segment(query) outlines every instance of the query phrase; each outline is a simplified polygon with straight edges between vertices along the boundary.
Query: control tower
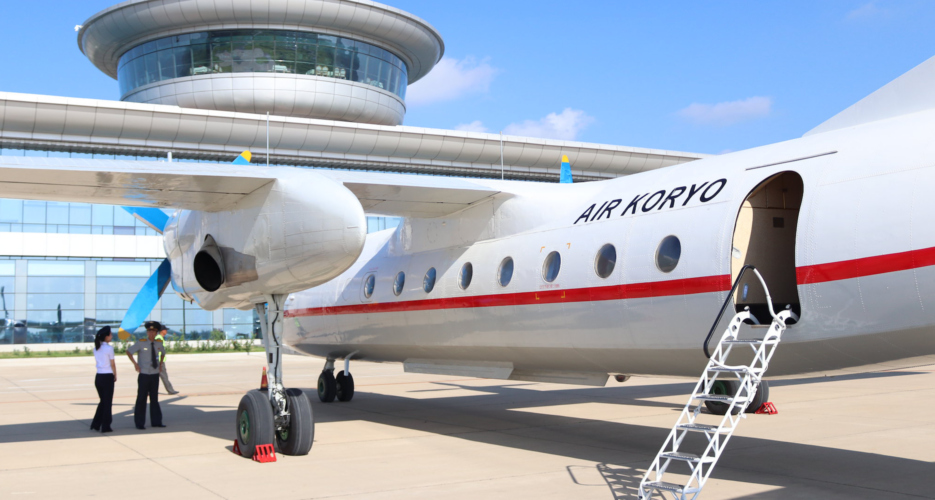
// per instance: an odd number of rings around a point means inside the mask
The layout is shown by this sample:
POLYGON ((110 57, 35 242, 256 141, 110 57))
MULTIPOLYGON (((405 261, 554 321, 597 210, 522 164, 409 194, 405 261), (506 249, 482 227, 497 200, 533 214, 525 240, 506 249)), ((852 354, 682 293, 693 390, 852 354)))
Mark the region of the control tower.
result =
POLYGON ((399 125, 404 121, 406 87, 426 75, 442 57, 445 43, 436 29, 418 17, 395 8, 366 0, 128 0, 91 16, 78 30, 78 47, 98 69, 118 80, 121 101, 139 103, 173 105, 186 108, 344 121, 382 125, 399 125))

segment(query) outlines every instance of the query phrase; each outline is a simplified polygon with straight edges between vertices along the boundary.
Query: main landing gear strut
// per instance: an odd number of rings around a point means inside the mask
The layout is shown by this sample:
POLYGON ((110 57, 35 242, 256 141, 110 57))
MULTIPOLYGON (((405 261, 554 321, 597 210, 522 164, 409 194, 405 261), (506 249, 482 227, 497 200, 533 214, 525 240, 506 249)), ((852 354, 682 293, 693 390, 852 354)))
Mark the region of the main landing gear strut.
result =
POLYGON ((278 293, 268 297, 266 303, 256 304, 256 310, 260 318, 268 367, 268 390, 250 390, 241 400, 238 408, 236 421, 237 437, 242 456, 253 457, 256 446, 275 443, 281 453, 287 455, 307 455, 312 447, 314 436, 314 421, 310 401, 300 389, 284 388, 282 380, 282 354, 283 306, 286 296, 278 293))

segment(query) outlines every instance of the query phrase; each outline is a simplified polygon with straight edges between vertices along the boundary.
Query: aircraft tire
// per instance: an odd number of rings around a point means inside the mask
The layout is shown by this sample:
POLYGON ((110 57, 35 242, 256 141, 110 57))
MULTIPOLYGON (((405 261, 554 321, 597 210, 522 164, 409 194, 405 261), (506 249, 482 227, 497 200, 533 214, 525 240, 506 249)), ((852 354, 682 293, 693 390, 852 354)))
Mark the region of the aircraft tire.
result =
POLYGON ((247 458, 253 457, 257 445, 274 444, 274 422, 272 408, 266 393, 256 390, 251 390, 244 395, 239 404, 235 421, 235 430, 241 455, 247 458))
POLYGON ((354 391, 355 387, 353 377, 348 371, 347 377, 342 369, 335 378, 336 388, 336 396, 339 401, 344 402, 351 401, 354 395, 354 391))
POLYGON ((324 370, 320 375, 318 381, 318 395, 321 402, 325 403, 329 403, 334 401, 336 394, 336 383, 333 371, 329 370, 324 370))
MULTIPOLYGON (((735 380, 717 380, 711 393, 719 395, 731 395, 736 393, 736 389, 739 382, 735 380)), ((725 415, 729 406, 728 404, 710 401, 705 401, 704 403, 706 407, 712 414, 719 415, 725 415)), ((735 415, 739 413, 739 408, 735 407, 731 414, 735 415)))
POLYGON ((769 401, 769 383, 765 380, 761 380, 753 399, 746 409, 746 413, 755 413, 762 405, 764 403, 769 401))
POLYGON ((290 422, 289 427, 276 432, 276 443, 281 453, 292 456, 303 456, 308 454, 312 447, 314 439, 314 417, 311 404, 304 392, 299 389, 291 388, 286 390, 287 403, 290 414, 290 422))

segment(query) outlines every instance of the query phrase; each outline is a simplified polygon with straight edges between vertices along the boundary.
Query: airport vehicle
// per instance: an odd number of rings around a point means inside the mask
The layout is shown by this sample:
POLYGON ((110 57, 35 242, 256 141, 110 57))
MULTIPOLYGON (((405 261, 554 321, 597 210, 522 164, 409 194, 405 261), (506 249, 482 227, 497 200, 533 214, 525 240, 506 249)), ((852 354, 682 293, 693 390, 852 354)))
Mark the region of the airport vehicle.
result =
MULTIPOLYGON (((935 195, 935 145, 928 135, 935 122, 935 57, 817 127, 802 138, 612 180, 574 184, 550 184, 253 166, 247 153, 230 165, 0 157, 0 197, 124 204, 165 235, 166 260, 132 305, 128 322, 142 320, 171 281, 175 292, 211 311, 221 307, 256 308, 263 320, 270 377, 270 391, 247 393, 237 413, 243 452, 276 438, 285 454, 305 454, 312 445, 312 410, 302 392, 285 388, 280 360, 283 348, 326 358, 318 389, 321 401, 353 398, 350 359, 402 362, 408 371, 458 374, 505 379, 603 385, 610 375, 697 375, 708 362, 701 347, 710 323, 743 266, 753 264, 763 274, 776 305, 798 316, 770 364, 770 375, 826 372, 877 365, 906 366, 935 356, 935 195), (405 217, 399 228, 366 235, 366 213, 405 217), (153 206, 179 208, 170 218, 153 206), (335 361, 345 361, 335 377, 335 361)), ((763 291, 747 276, 739 281, 732 305, 763 321, 768 319, 763 291)))

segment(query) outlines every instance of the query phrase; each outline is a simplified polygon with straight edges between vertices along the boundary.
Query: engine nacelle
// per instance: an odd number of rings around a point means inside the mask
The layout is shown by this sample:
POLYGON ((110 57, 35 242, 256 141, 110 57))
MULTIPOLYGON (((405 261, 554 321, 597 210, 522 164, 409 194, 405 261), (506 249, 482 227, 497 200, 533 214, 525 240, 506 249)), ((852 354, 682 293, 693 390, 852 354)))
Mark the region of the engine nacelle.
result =
POLYGON ((340 274, 352 265, 361 253, 366 237, 366 219, 361 204, 353 193, 341 184, 308 170, 296 169, 277 169, 277 178, 240 201, 234 210, 222 212, 177 211, 165 229, 165 248, 172 267, 172 285, 177 292, 198 302, 204 309, 211 310, 223 307, 249 308, 269 294, 288 294, 323 284, 340 274))

